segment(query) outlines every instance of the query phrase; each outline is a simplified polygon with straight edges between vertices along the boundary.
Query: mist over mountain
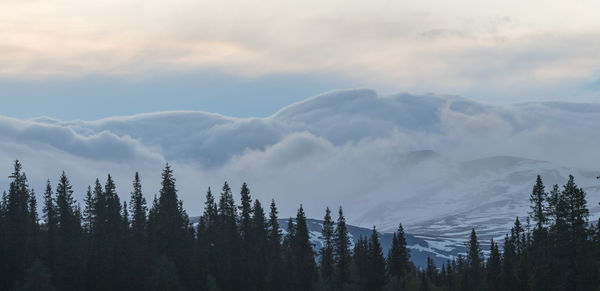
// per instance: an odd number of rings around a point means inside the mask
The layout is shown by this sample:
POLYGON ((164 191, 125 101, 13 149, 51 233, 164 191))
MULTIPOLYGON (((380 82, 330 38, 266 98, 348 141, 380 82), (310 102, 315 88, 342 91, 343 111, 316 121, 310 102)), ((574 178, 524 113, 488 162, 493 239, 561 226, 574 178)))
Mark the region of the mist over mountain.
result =
MULTIPOLYGON (((167 161, 174 166, 180 195, 190 215, 201 215, 204 194, 208 186, 218 187, 227 179, 235 190, 246 180, 254 197, 262 201, 277 200, 283 218, 292 215, 300 203, 306 207, 308 217, 322 218, 325 206, 344 206, 349 223, 368 228, 375 224, 382 231, 391 231, 401 221, 410 233, 465 238, 473 225, 483 237, 504 234, 516 216, 527 215, 528 196, 539 173, 547 184, 565 184, 569 174, 574 174, 579 185, 587 191, 592 217, 597 217, 600 188, 598 181, 600 153, 600 104, 562 103, 556 102, 509 104, 485 104, 455 96, 401 94, 382 96, 371 90, 345 90, 326 93, 288 106, 266 118, 235 118, 207 112, 186 111, 150 113, 132 116, 111 117, 93 121, 63 121, 45 117, 28 120, 0 117, 0 161, 5 167, 5 174, 10 173, 11 160, 21 159, 33 187, 39 191, 48 177, 54 182, 63 169, 73 181, 76 198, 81 201, 85 188, 99 176, 102 180, 109 170, 115 181, 119 195, 129 195, 134 171, 140 171, 145 193, 149 200, 157 193, 160 170, 167 161)), ((7 179, 0 181, 1 189, 7 189, 7 179)))

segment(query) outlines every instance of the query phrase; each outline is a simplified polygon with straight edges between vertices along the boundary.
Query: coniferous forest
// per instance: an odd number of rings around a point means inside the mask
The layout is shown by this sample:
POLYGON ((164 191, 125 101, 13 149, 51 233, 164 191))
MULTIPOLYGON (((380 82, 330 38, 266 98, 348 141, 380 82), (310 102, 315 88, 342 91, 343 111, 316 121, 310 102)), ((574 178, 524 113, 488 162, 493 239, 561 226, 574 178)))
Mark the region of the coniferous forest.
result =
POLYGON ((349 290, 600 290, 600 231, 598 222, 588 221, 589 212, 584 190, 576 185, 572 175, 564 186, 555 185, 546 189, 541 178, 537 177, 530 195, 531 210, 528 217, 517 220, 502 241, 491 241, 489 256, 484 256, 474 228, 467 244, 468 252, 439 267, 431 259, 425 269, 416 268, 411 262, 403 228, 399 223, 389 254, 384 254, 375 227, 370 237, 361 237, 352 249, 342 208, 325 211, 322 233, 324 247, 315 253, 311 244, 304 211, 301 205, 294 220, 290 218, 286 226, 280 227, 275 200, 265 204, 253 199, 247 184, 243 185, 237 198, 226 181, 219 191, 207 190, 203 215, 197 225, 193 226, 178 195, 173 171, 169 165, 164 168, 159 196, 148 202, 144 199, 140 175, 135 175, 129 195, 118 195, 113 179, 108 175, 104 184, 97 179, 87 190, 80 205, 73 197, 72 185, 64 172, 56 182, 48 181, 43 193, 36 193, 28 185, 28 181, 20 163, 15 161, 9 189, 3 193, 0 211, 0 290, 349 290), (119 197, 129 196, 126 202, 119 197), (287 229, 284 236, 280 228, 287 229))

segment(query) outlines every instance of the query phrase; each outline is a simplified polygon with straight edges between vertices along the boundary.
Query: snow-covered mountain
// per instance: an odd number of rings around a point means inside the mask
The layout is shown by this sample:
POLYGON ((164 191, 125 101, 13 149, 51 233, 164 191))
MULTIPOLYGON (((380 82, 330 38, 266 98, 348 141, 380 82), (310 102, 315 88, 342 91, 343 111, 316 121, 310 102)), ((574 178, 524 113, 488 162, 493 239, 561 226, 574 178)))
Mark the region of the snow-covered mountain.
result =
MULTIPOLYGON (((463 239, 459 239, 436 236, 417 235, 406 233, 405 236, 408 248, 410 249, 411 260, 416 266, 424 268, 427 263, 427 257, 432 258, 436 264, 440 266, 448 260, 461 254, 465 255, 467 250, 463 239)), ((310 234, 310 240, 316 255, 316 259, 319 259, 318 251, 324 246, 322 235, 322 220, 311 219, 307 219, 307 224, 310 234)), ((368 239, 372 234, 372 229, 347 225, 348 233, 351 240, 351 250, 361 236, 368 239)), ((387 256, 392 242, 392 232, 378 232, 384 255, 387 256)), ((288 222, 285 218, 279 220, 283 236, 288 232, 285 229, 288 222)), ((486 253, 489 245, 485 240, 480 242, 486 253)), ((189 218, 196 228, 199 217, 189 218)))
MULTIPOLYGON (((141 174, 144 191, 149 202, 160 187, 160 171, 166 161, 173 165, 180 195, 189 214, 196 215, 202 213, 204 193, 210 185, 214 192, 227 179, 235 190, 244 181, 250 185, 253 197, 264 201, 276 200, 282 217, 293 215, 301 203, 310 218, 322 217, 326 206, 333 208, 343 205, 349 223, 367 228, 375 224, 383 232, 393 231, 400 221, 411 234, 464 239, 472 226, 485 238, 503 235, 516 217, 528 214, 528 196, 537 174, 541 174, 548 187, 555 183, 564 184, 570 174, 575 175, 577 184, 586 189, 593 219, 599 215, 600 182, 594 178, 600 174, 600 104, 556 103, 486 104, 454 96, 398 94, 383 97, 371 90, 348 90, 326 93, 286 107, 268 117, 244 119, 197 111, 151 113, 132 116, 114 117, 93 121, 61 121, 45 117, 29 120, 0 117, 0 163, 9 175, 12 160, 21 159, 33 187, 41 193, 47 177, 54 181, 63 169, 74 183, 75 197, 81 200, 88 184, 110 172, 122 197, 128 195, 135 170, 141 174)), ((0 181, 0 189, 8 189, 6 179, 0 181)))

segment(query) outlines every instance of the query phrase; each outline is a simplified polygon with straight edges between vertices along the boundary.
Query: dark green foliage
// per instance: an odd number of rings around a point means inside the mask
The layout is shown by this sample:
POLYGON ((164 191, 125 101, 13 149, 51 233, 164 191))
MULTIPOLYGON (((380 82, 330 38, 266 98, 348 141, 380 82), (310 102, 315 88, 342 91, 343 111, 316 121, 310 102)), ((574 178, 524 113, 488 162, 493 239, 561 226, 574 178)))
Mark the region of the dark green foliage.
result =
POLYGON ((350 239, 348 235, 345 218, 343 212, 341 205, 338 212, 337 223, 334 234, 334 244, 335 266, 334 274, 335 276, 335 284, 339 290, 344 290, 346 285, 350 283, 350 268, 351 264, 350 239))
POLYGON ((577 186, 572 175, 562 189, 555 185, 549 193, 545 193, 541 177, 537 178, 530 197, 531 212, 524 225, 518 217, 509 233, 505 236, 503 249, 492 239, 488 258, 486 262, 474 228, 467 244, 467 256, 460 255, 439 267, 428 257, 426 269, 418 270, 412 265, 402 224, 392 238, 392 246, 385 261, 376 228, 368 238, 361 237, 350 252, 351 243, 341 206, 336 224, 332 220, 330 210, 326 210, 322 232, 325 247, 320 250, 319 269, 316 264, 303 207, 299 207, 295 220, 289 219, 286 236, 282 239, 275 202, 271 201, 268 218, 260 201, 251 199, 249 187, 244 183, 241 190, 241 205, 235 205, 229 184, 224 183, 218 203, 209 189, 206 195, 205 210, 194 229, 177 195, 172 169, 167 165, 163 171, 160 195, 154 198, 151 209, 147 209, 139 176, 136 172, 129 204, 121 202, 112 177, 108 176, 104 186, 98 180, 84 195, 83 212, 73 198, 73 190, 65 173, 61 175, 54 194, 49 180, 43 196, 41 221, 38 217, 36 197, 18 161, 14 165, 9 190, 3 193, 0 205, 0 291, 13 290, 511 290, 598 290, 600 283, 600 223, 588 223, 589 212, 583 189, 577 186))
POLYGON ((226 181, 223 186, 218 205, 217 228, 217 235, 215 241, 214 248, 216 261, 215 264, 215 277, 221 285, 220 288, 225 291, 230 290, 238 290, 242 287, 241 276, 241 264, 240 243, 241 239, 237 224, 237 215, 236 208, 231 189, 226 181))
POLYGON ((536 223, 536 229, 539 230, 543 229, 547 221, 547 217, 546 216, 548 212, 546 205, 547 196, 544 185, 542 181, 541 176, 538 175, 530 197, 531 207, 530 205, 531 210, 530 215, 536 223))
POLYGON ((278 211, 274 200, 271 200, 269 218, 267 228, 268 226, 267 242, 268 246, 267 250, 268 262, 269 262, 268 267, 266 283, 266 290, 282 290, 284 285, 283 278, 283 269, 281 245, 282 236, 278 220, 278 211))
POLYGON ((334 257, 334 237, 333 239, 334 231, 334 223, 331 217, 331 210, 327 207, 323 222, 322 231, 322 235, 321 239, 323 240, 324 244, 320 251, 320 270, 321 278, 323 281, 323 285, 328 287, 329 289, 333 288, 334 257))
POLYGON ((84 264, 80 259, 81 253, 81 232, 82 234, 81 223, 73 195, 72 187, 64 171, 59 179, 59 182, 56 188, 56 205, 57 227, 56 240, 57 254, 55 258, 55 265, 52 273, 56 276, 56 288, 62 290, 71 290, 80 289, 83 283, 83 277, 82 272, 84 264))
POLYGON ((387 284, 386 264, 385 257, 384 259, 382 248, 379 241, 379 237, 375 227, 373 229, 368 245, 368 267, 369 267, 367 280, 368 282, 368 289, 376 291, 377 290, 383 290, 383 287, 387 284))
POLYGON ((476 233, 473 228, 467 246, 468 251, 467 256, 467 276, 468 280, 467 285, 468 290, 480 290, 482 286, 483 260, 483 256, 481 248, 477 239, 476 233))
POLYGON ((369 261, 369 243, 366 238, 364 238, 361 236, 355 245, 353 253, 352 276, 355 289, 360 290, 369 290, 370 274, 371 270, 369 261))
POLYGON ((393 234, 392 241, 392 245, 388 254, 387 265, 388 269, 388 273, 392 278, 392 280, 395 280, 401 287, 405 287, 409 274, 409 269, 410 265, 409 261, 410 255, 409 251, 407 247, 404 230, 402 224, 400 224, 397 231, 393 234))
POLYGON ((52 286, 51 276, 50 272, 47 267, 42 264, 39 260, 36 260, 26 269, 24 277, 22 281, 18 283, 16 288, 13 290, 18 291, 52 291, 57 290, 52 286))
POLYGON ((293 238, 291 252, 292 250, 292 275, 291 290, 313 290, 317 277, 317 273, 312 246, 309 240, 309 233, 306 221, 306 216, 301 205, 297 213, 295 231, 293 238))
POLYGON ((150 277, 150 281, 148 285, 148 290, 159 291, 175 291, 184 290, 183 285, 181 284, 177 269, 175 264, 170 258, 165 256, 161 256, 156 259, 153 268, 152 267, 153 273, 150 277))
POLYGON ((496 290, 500 290, 501 286, 501 268, 502 270, 501 261, 501 256, 498 245, 494 241, 492 237, 490 244, 490 254, 489 258, 486 263, 486 273, 487 271, 486 284, 490 291, 496 290))

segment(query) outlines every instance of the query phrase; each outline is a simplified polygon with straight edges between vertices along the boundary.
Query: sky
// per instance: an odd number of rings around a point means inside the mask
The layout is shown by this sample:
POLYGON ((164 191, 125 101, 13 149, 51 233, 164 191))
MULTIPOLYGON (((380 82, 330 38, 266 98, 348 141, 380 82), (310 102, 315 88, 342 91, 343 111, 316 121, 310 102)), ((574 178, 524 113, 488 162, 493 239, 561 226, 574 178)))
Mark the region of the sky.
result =
POLYGON ((263 117, 271 115, 283 106, 326 91, 351 88, 372 88, 383 94, 404 92, 458 95, 487 103, 506 103, 549 100, 585 102, 597 102, 600 95, 600 21, 596 13, 600 8, 599 1, 481 1, 469 0, 447 1, 293 1, 196 1, 185 0, 121 1, 111 0, 94 3, 78 1, 4 0, 0 5, 0 114, 20 118, 47 116, 64 120, 92 120, 110 116, 169 110, 201 110, 239 117, 263 117))
MULTIPOLYGON (((122 197, 127 195, 135 170, 141 172, 148 201, 158 192, 160 171, 168 161, 174 167, 181 197, 191 215, 201 214, 205 189, 217 189, 227 179, 236 190, 246 180, 257 198, 280 201, 282 216, 292 215, 302 202, 310 217, 319 217, 324 207, 349 206, 348 221, 369 227, 387 217, 386 226, 393 230, 399 219, 415 224, 477 207, 507 214, 511 218, 527 209, 515 204, 538 172, 546 173, 550 180, 560 184, 570 173, 577 173, 590 193, 600 193, 597 187, 600 119, 600 1, 523 1, 431 0, 409 1, 308 0, 214 1, 192 0, 128 0, 84 1, 0 0, 0 173, 10 173, 12 160, 21 159, 32 186, 39 192, 47 178, 54 182, 61 171, 68 172, 79 200, 87 185, 111 172, 122 197), (467 171, 472 164, 484 166, 475 173, 467 171)), ((8 179, 0 179, 0 190, 7 188, 8 179)))

